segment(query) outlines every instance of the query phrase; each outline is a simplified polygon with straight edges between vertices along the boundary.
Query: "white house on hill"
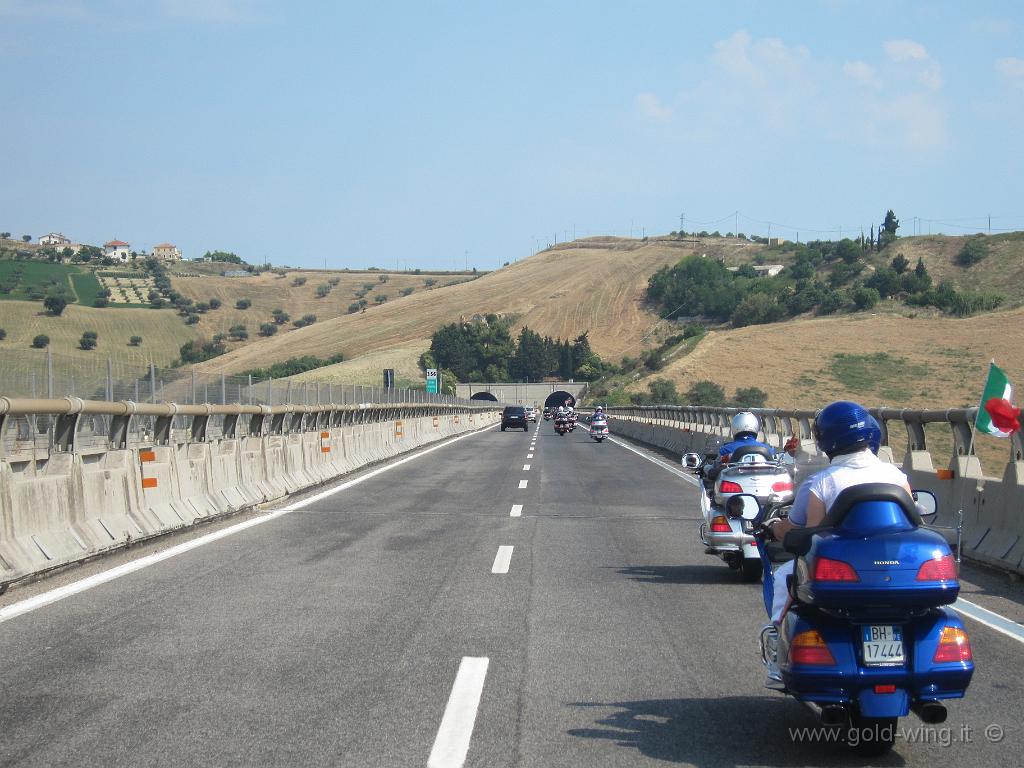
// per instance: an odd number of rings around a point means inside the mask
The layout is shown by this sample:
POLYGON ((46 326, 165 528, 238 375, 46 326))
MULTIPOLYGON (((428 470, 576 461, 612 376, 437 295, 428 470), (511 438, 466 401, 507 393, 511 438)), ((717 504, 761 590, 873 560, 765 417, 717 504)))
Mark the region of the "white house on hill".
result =
POLYGON ((117 240, 113 240, 104 244, 104 256, 119 260, 126 263, 131 257, 131 249, 129 244, 125 242, 117 240))
POLYGON ((60 247, 66 246, 71 244, 70 239, 60 233, 50 233, 39 238, 39 243, 41 246, 60 247))
POLYGON ((182 257, 181 251, 174 245, 169 243, 162 243, 153 247, 153 256, 163 261, 181 261, 182 257))

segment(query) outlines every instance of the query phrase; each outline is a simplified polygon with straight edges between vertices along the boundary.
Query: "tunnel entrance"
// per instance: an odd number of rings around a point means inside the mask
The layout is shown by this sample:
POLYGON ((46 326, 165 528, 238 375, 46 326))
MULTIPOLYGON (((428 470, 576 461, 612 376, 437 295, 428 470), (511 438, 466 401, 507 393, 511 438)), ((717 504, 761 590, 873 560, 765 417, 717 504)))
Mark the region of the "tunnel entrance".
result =
POLYGON ((551 393, 545 400, 544 408, 555 408, 566 405, 566 400, 570 406, 575 406, 576 402, 575 397, 566 391, 559 390, 551 393))
POLYGON ((471 394, 470 400, 477 400, 490 401, 497 402, 497 398, 491 393, 486 391, 482 391, 471 394))

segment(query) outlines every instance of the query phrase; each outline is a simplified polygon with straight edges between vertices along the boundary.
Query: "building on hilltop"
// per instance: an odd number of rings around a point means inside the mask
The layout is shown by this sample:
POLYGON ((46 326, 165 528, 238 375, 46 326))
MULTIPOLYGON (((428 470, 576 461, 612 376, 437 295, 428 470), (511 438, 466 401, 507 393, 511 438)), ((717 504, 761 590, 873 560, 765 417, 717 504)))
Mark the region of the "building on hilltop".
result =
POLYGON ((39 238, 39 245, 43 246, 58 247, 66 246, 71 244, 70 239, 60 233, 50 233, 39 238))
POLYGON ((113 240, 104 244, 103 252, 104 256, 124 262, 127 262, 131 257, 131 252, 130 245, 125 242, 117 240, 113 240))
POLYGON ((164 261, 173 262, 182 261, 182 256, 181 251, 174 245, 169 243, 162 243, 153 247, 152 255, 158 259, 164 261))

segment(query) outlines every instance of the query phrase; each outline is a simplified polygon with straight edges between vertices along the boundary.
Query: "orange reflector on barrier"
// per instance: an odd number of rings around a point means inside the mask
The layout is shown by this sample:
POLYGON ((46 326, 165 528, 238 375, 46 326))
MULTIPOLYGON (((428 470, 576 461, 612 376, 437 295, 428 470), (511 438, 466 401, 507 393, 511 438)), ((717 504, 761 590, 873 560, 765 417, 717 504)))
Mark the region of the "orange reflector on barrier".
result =
POLYGON ((936 474, 937 478, 941 480, 949 480, 953 479, 954 475, 953 471, 949 469, 937 469, 936 474))
POLYGON ((324 453, 329 453, 332 449, 328 446, 321 446, 321 452, 324 453))
POLYGON ((439 417, 435 416, 433 418, 433 427, 438 429, 439 425, 439 417))
POLYGON ((158 486, 158 482, 157 478, 142 478, 142 486, 144 489, 151 488, 155 488, 158 486))
POLYGON ((321 438, 329 438, 331 434, 327 431, 322 431, 321 434, 321 438))
POLYGON ((151 450, 139 450, 139 458, 140 462, 151 462, 156 460, 155 452, 151 450))
POLYGON ((395 422, 395 437, 403 437, 404 433, 403 423, 400 419, 395 422))

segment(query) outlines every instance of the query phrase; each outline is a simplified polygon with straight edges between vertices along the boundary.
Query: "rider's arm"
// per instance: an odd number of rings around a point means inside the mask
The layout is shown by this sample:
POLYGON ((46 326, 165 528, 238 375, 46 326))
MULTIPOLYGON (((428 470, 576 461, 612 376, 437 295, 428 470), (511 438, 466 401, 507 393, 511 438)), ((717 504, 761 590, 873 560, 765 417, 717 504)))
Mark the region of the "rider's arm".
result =
POLYGON ((805 482, 798 490, 789 516, 779 520, 772 525, 772 532, 777 540, 781 540, 790 529, 801 527, 811 527, 819 525, 825 514, 824 502, 811 490, 811 482, 805 482))

